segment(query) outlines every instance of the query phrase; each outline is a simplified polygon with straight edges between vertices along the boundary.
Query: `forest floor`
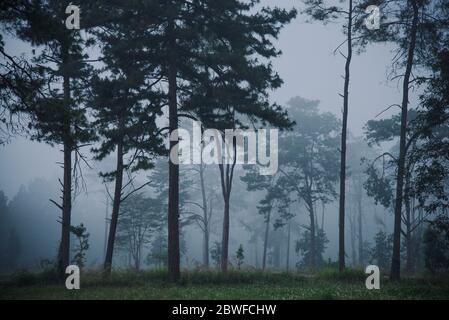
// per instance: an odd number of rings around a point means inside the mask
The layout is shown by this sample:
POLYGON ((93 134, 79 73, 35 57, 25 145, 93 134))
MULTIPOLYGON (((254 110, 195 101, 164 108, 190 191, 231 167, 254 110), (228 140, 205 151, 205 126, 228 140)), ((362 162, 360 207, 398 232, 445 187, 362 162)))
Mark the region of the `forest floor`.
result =
POLYGON ((54 281, 53 272, 32 273, 22 272, 0 279, 0 299, 328 299, 449 299, 449 279, 424 276, 417 278, 405 278, 399 283, 389 282, 387 278, 381 279, 380 290, 367 290, 365 286, 365 275, 362 270, 348 270, 341 276, 334 269, 327 269, 313 275, 307 275, 295 273, 281 273, 244 270, 240 271, 230 271, 226 275, 213 271, 189 271, 183 272, 181 282, 177 285, 166 283, 166 271, 149 270, 138 273, 127 270, 114 271, 110 279, 104 280, 99 272, 89 271, 81 274, 81 290, 67 290, 64 284, 59 284, 54 281))

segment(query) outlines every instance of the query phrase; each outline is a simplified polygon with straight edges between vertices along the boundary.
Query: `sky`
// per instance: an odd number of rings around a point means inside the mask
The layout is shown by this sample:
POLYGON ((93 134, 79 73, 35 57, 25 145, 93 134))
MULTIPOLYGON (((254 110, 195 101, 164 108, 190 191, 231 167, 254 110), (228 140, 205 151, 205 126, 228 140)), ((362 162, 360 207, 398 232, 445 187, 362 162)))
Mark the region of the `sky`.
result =
MULTIPOLYGON (((341 120, 342 98, 338 95, 342 93, 345 59, 339 54, 333 54, 334 49, 345 40, 341 24, 308 23, 303 15, 299 16, 282 30, 276 45, 284 54, 272 61, 274 67, 284 82, 283 86, 270 94, 270 100, 282 105, 295 95, 312 100, 320 100, 320 110, 334 113, 341 120)), ((388 81, 388 72, 392 57, 393 45, 369 45, 361 55, 354 54, 351 66, 351 76, 349 92, 349 108, 348 129, 354 136, 362 136, 365 123, 372 119, 388 106, 401 101, 400 83, 388 81)), ((22 185, 26 185, 34 179, 43 178, 49 181, 55 181, 62 176, 62 153, 59 146, 51 147, 43 143, 32 142, 22 138, 16 138, 6 145, 0 146, 0 188, 11 200, 22 185)), ((96 253, 103 249, 103 233, 105 193, 98 176, 99 164, 93 161, 89 161, 93 169, 84 173, 89 177, 89 186, 87 192, 74 203, 74 207, 79 213, 74 220, 90 221, 88 228, 95 237, 96 253), (94 217, 90 216, 92 212, 96 212, 94 217)), ((6 36, 6 51, 17 56, 28 49, 25 44, 6 36)), ((302 11, 302 2, 298 0, 262 0, 263 4, 276 5, 288 8, 296 7, 298 11, 302 11)), ((326 231, 331 240, 330 251, 336 252, 337 228, 329 227, 326 231)), ((329 215, 329 226, 337 226, 337 215, 329 215)), ((387 117, 397 110, 391 109, 379 117, 387 117)), ((417 96, 412 92, 411 100, 412 106, 417 96)), ((334 208, 330 208, 330 212, 336 212, 334 208)))
MULTIPOLYGON (((274 68, 280 75, 284 82, 283 86, 275 91, 271 92, 270 99, 280 104, 285 104, 291 97, 298 96, 321 101, 320 108, 325 111, 329 111, 341 118, 342 99, 339 95, 343 90, 344 58, 339 54, 333 54, 334 49, 344 40, 341 24, 306 23, 306 17, 300 14, 295 20, 282 30, 276 46, 284 53, 272 61, 274 68)), ((348 125, 349 129, 355 136, 363 135, 363 127, 368 120, 373 118, 388 106, 401 100, 400 91, 397 82, 389 82, 387 72, 391 60, 393 47, 389 45, 370 45, 362 55, 354 55, 351 66, 351 72, 348 125)), ((60 176, 61 170, 56 163, 61 161, 62 155, 57 147, 53 148, 42 143, 32 142, 18 137, 5 146, 0 146, 0 188, 10 198, 16 193, 20 186, 35 178, 44 177, 51 179, 60 176)), ((276 5, 288 8, 296 7, 298 11, 302 11, 302 2, 298 0, 263 0, 263 4, 276 5)), ((23 43, 6 38, 6 50, 13 54, 19 54, 27 48, 23 43)), ((381 115, 387 116, 396 110, 392 110, 381 115)))

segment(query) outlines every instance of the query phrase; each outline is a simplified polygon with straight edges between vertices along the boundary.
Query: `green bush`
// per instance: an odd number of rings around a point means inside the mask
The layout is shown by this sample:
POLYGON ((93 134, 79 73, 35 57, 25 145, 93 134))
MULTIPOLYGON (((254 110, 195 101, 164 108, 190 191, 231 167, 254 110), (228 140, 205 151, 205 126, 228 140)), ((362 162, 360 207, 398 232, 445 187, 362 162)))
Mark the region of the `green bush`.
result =
POLYGON ((32 273, 25 269, 21 269, 16 271, 11 275, 10 281, 12 285, 21 286, 27 286, 36 284, 38 282, 37 279, 36 275, 32 273))
POLYGON ((317 274, 317 279, 328 280, 332 280, 352 282, 357 282, 364 281, 366 277, 365 271, 361 268, 345 268, 344 272, 339 272, 338 267, 326 266, 319 270, 317 274))

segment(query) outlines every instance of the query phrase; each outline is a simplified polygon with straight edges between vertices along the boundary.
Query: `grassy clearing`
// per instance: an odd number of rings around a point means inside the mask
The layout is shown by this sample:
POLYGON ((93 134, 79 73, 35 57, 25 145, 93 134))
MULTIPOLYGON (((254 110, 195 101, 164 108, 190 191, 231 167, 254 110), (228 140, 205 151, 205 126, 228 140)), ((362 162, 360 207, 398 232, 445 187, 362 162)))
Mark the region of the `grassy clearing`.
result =
POLYGON ((226 275, 215 271, 184 271, 179 285, 170 284, 166 282, 166 272, 162 270, 150 270, 138 273, 130 270, 115 270, 110 279, 106 281, 101 277, 101 273, 97 271, 89 271, 81 274, 81 289, 68 291, 63 284, 55 282, 53 273, 47 272, 34 274, 26 272, 19 272, 0 281, 0 299, 449 299, 449 279, 440 279, 424 277, 417 279, 405 279, 399 283, 391 283, 385 279, 381 280, 381 290, 366 290, 365 285, 365 275, 362 270, 348 269, 344 274, 339 274, 335 269, 327 268, 314 275, 303 275, 296 273, 280 273, 242 270, 244 271, 230 271, 226 275))

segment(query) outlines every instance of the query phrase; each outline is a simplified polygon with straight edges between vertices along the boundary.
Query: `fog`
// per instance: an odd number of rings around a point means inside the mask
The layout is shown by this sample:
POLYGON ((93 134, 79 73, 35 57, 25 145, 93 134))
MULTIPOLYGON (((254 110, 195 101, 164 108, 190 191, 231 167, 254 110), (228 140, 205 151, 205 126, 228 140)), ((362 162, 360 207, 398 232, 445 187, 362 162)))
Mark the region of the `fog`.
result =
MULTIPOLYGON (((60 197, 58 180, 62 177, 61 163, 62 159, 61 147, 30 141, 24 137, 16 136, 0 148, 0 188, 11 203, 28 200, 27 208, 17 216, 24 228, 17 230, 21 239, 22 253, 16 267, 37 268, 41 259, 55 259, 60 234, 59 211, 49 200, 60 197), (34 226, 39 226, 39 230, 32 230, 34 226), (44 225, 34 219, 45 221, 44 225)), ((270 93, 270 100, 284 105, 292 98, 297 96, 310 100, 319 100, 319 112, 330 112, 341 120, 342 99, 339 95, 343 89, 344 58, 333 50, 345 39, 339 24, 308 23, 303 15, 299 16, 282 30, 276 45, 284 54, 271 62, 284 82, 281 88, 270 93)), ((393 47, 388 45, 369 45, 364 52, 353 57, 351 71, 348 128, 350 132, 350 141, 356 137, 363 137, 364 127, 367 121, 374 118, 391 104, 400 103, 401 95, 398 82, 388 80, 393 47)), ((83 163, 82 167, 86 188, 80 188, 73 203, 72 225, 83 223, 90 235, 86 266, 93 267, 102 265, 105 253, 105 215, 111 212, 111 204, 105 187, 98 173, 103 169, 113 167, 113 158, 98 162, 93 160, 87 146, 81 150, 87 156, 90 168, 83 163)), ((263 218, 258 212, 258 206, 264 192, 250 192, 239 178, 245 174, 243 168, 238 166, 231 197, 230 257, 234 254, 241 243, 245 251, 245 264, 256 266, 261 264, 263 235, 263 218), (253 226, 258 230, 258 241, 250 242, 252 234, 245 228, 245 224, 253 226)), ((379 221, 379 216, 386 224, 386 229, 391 231, 392 213, 381 206, 374 205, 374 200, 365 194, 363 200, 363 218, 364 238, 372 243, 375 232, 385 228, 379 221)), ((213 201, 210 245, 221 240, 223 201, 220 189, 219 170, 215 165, 206 168, 208 189, 216 189, 216 196, 213 201)), ((187 250, 181 261, 182 267, 193 268, 202 261, 202 231, 195 222, 183 227, 183 237, 187 250)), ((325 261, 338 259, 338 200, 324 206, 324 230, 329 241, 323 256, 325 261)), ((296 205, 289 264, 292 270, 300 259, 294 249, 294 243, 303 231, 300 226, 308 223, 307 213, 301 205, 296 205)), ((279 232, 280 258, 273 255, 267 261, 268 266, 281 268, 285 266, 285 247, 286 227, 273 231, 273 237, 279 232)), ((5 51, 18 55, 26 49, 25 45, 5 34, 5 51)), ((347 211, 350 216, 356 205, 351 194, 356 191, 348 181, 347 211)), ((351 248, 350 223, 347 221, 346 249, 351 263, 351 248)), ((188 185, 186 191, 195 199, 199 197, 196 183, 188 185)), ((283 0, 282 6, 288 8, 294 6, 301 10, 301 1, 283 0)), ((127 259, 118 255, 114 260, 118 265, 127 266, 127 259)), ((398 111, 391 109, 381 114, 378 118, 388 117, 398 111)), ((322 218, 322 207, 318 202, 317 214, 320 226, 322 218)), ((150 173, 141 171, 138 180, 145 181, 150 173)), ((265 0, 267 4, 279 5, 279 1, 265 0)), ((416 93, 412 93, 411 107, 416 99, 416 93)), ((190 168, 181 166, 181 171, 188 173, 190 168)), ((348 159, 348 163, 357 163, 357 159, 348 159)), ((149 251, 149 246, 145 244, 144 253, 149 251)), ((153 189, 148 188, 144 191, 151 194, 153 189)), ((193 206, 187 210, 195 210, 193 206)))

